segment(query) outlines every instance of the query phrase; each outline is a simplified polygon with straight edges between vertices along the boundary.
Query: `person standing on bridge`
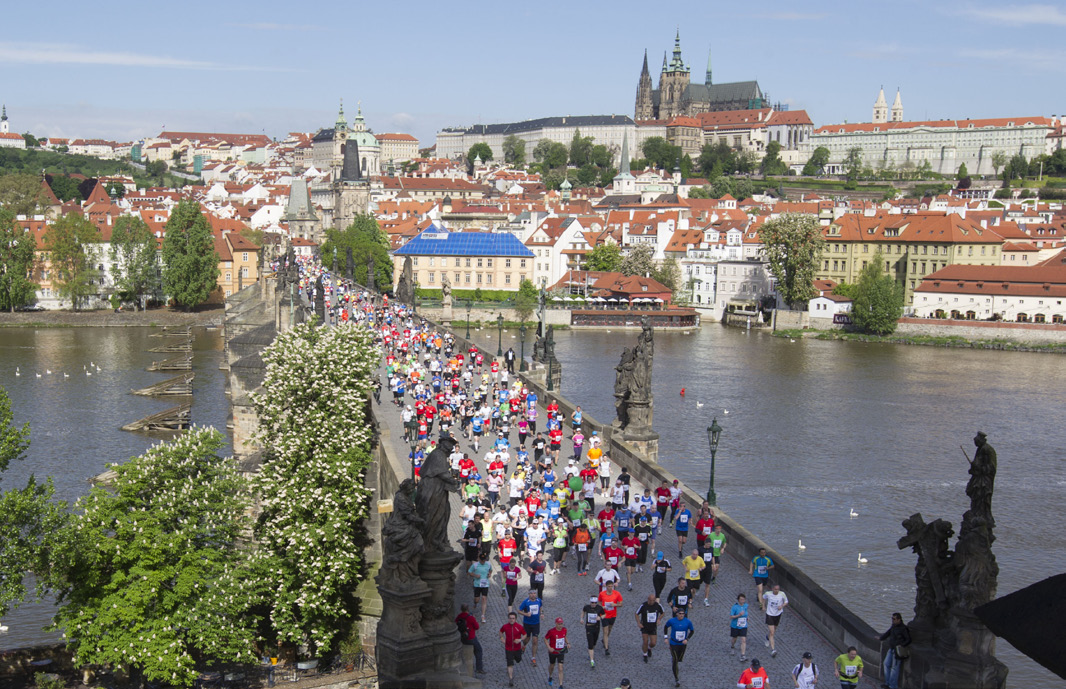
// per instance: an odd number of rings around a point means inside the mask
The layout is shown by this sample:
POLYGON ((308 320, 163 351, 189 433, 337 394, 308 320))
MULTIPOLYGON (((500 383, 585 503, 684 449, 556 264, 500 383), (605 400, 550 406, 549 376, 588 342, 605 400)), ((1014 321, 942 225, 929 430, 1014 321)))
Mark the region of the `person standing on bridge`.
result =
POLYGON ((666 622, 664 629, 664 639, 668 640, 671 653, 673 674, 675 678, 675 687, 680 687, 679 673, 680 665, 683 660, 688 643, 694 634, 694 627, 691 620, 687 619, 686 610, 678 608, 675 612, 675 616, 666 622))
POLYGON ((516 355, 513 348, 509 348, 504 355, 508 372, 512 375, 515 373, 514 368, 514 363, 516 359, 516 355))

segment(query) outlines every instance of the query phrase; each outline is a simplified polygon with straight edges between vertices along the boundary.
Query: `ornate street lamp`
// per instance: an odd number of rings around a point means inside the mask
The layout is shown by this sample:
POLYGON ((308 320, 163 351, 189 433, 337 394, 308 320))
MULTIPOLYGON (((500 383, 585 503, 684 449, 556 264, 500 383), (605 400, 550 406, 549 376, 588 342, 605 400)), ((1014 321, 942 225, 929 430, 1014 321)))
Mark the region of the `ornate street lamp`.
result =
POLYGON ((497 317, 498 331, 498 347, 497 356, 503 356, 502 347, 502 333, 504 320, 501 312, 497 317))
POLYGON ((524 350, 527 336, 527 327, 524 322, 520 329, 521 359, 519 369, 520 372, 526 372, 528 368, 525 358, 524 350))
POLYGON ((707 432, 711 455, 710 480, 707 496, 708 503, 712 506, 716 506, 716 495, 714 487, 715 463, 715 458, 721 434, 723 429, 718 423, 716 417, 712 419, 712 425, 707 428, 707 432))
POLYGON ((470 336, 470 327, 471 311, 472 301, 468 298, 466 310, 467 315, 466 324, 466 332, 465 337, 469 342, 470 336))

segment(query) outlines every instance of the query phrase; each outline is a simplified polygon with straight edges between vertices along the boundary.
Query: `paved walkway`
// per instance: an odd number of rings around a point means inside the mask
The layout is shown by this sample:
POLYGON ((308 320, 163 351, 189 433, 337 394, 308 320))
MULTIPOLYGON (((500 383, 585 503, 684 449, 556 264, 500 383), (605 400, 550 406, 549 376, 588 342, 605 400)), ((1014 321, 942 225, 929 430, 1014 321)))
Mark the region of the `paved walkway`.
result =
MULTIPOLYGON (((821 673, 817 687, 838 687, 833 672, 833 659, 846 649, 834 649, 796 614, 786 609, 776 636, 777 658, 771 658, 769 648, 764 647, 766 628, 755 599, 756 589, 745 564, 726 556, 711 592, 709 608, 703 605, 703 590, 689 612, 696 631, 686 653, 680 675, 681 686, 687 689, 733 689, 748 663, 730 654, 729 611, 738 593, 744 593, 751 605, 748 657, 761 659, 774 689, 787 689, 794 686, 790 672, 805 651, 811 651, 821 673)), ((552 626, 555 618, 563 616, 572 648, 566 655, 565 687, 599 689, 617 688, 622 678, 630 679, 633 689, 673 687, 670 652, 660 633, 651 661, 643 663, 640 633, 633 615, 653 590, 649 565, 644 573, 634 573, 632 591, 626 590, 624 571, 620 588, 624 601, 610 641, 612 656, 605 657, 601 643, 596 649, 596 668, 590 667, 580 609, 599 591, 593 577, 601 565, 594 554, 588 577, 578 577, 573 566, 561 570, 558 576, 547 575, 541 626, 542 634, 552 626)), ((493 586, 490 590, 487 620, 477 634, 484 648, 485 688, 508 687, 503 648, 498 631, 506 621, 506 600, 501 594, 499 564, 494 562, 493 586)), ((521 664, 516 667, 515 686, 524 689, 548 687, 548 657, 541 638, 536 667, 530 660, 528 649, 521 664)), ((407 456, 399 410, 382 394, 381 416, 399 457, 407 456)), ((658 539, 657 549, 663 550, 673 567, 662 595, 663 604, 681 571, 674 531, 668 528, 658 539)), ((456 605, 473 602, 471 579, 464 571, 457 576, 456 605)), ((453 499, 451 534, 457 541, 461 536, 458 513, 461 506, 458 496, 453 499)), ((476 460, 481 471, 485 447, 478 453, 459 435, 460 446, 476 460)), ((515 607, 528 591, 528 576, 522 575, 515 607)), ((875 679, 865 679, 859 689, 873 689, 880 685, 875 679)), ((878 659, 868 660, 868 667, 875 676, 878 659)), ((537 418, 546 419, 546 412, 542 407, 537 418)), ((597 510, 603 501, 597 497, 597 510)))

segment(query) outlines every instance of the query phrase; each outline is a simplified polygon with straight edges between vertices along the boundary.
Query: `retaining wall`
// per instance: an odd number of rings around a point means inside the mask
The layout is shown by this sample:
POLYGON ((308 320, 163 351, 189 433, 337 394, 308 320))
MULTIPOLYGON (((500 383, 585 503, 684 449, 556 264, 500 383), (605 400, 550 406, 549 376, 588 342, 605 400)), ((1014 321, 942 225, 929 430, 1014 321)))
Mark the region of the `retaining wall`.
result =
POLYGON ((940 337, 956 336, 972 340, 988 340, 999 339, 1031 344, 1066 343, 1066 325, 1056 324, 1023 323, 996 321, 965 321, 945 319, 932 319, 905 317, 900 319, 896 332, 897 335, 922 335, 940 337))

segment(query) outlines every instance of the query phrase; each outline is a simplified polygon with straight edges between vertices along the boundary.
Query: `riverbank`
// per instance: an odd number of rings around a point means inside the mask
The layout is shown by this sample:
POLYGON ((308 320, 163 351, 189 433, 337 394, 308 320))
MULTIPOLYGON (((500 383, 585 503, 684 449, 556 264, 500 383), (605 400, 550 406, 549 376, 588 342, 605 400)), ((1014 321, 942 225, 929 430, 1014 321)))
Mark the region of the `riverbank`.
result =
POLYGON ((92 327, 169 327, 191 325, 208 325, 220 323, 224 313, 223 304, 205 306, 196 310, 188 312, 168 308, 154 309, 140 312, 130 311, 116 312, 112 310, 75 311, 59 310, 29 312, 0 312, 0 327, 49 328, 92 327))
POLYGON ((1001 339, 971 339, 960 336, 940 336, 895 334, 883 336, 838 330, 784 329, 772 332, 775 337, 799 339, 840 340, 874 343, 897 344, 942 347, 1012 351, 1017 352, 1033 352, 1066 354, 1066 343, 1024 343, 1001 339))

